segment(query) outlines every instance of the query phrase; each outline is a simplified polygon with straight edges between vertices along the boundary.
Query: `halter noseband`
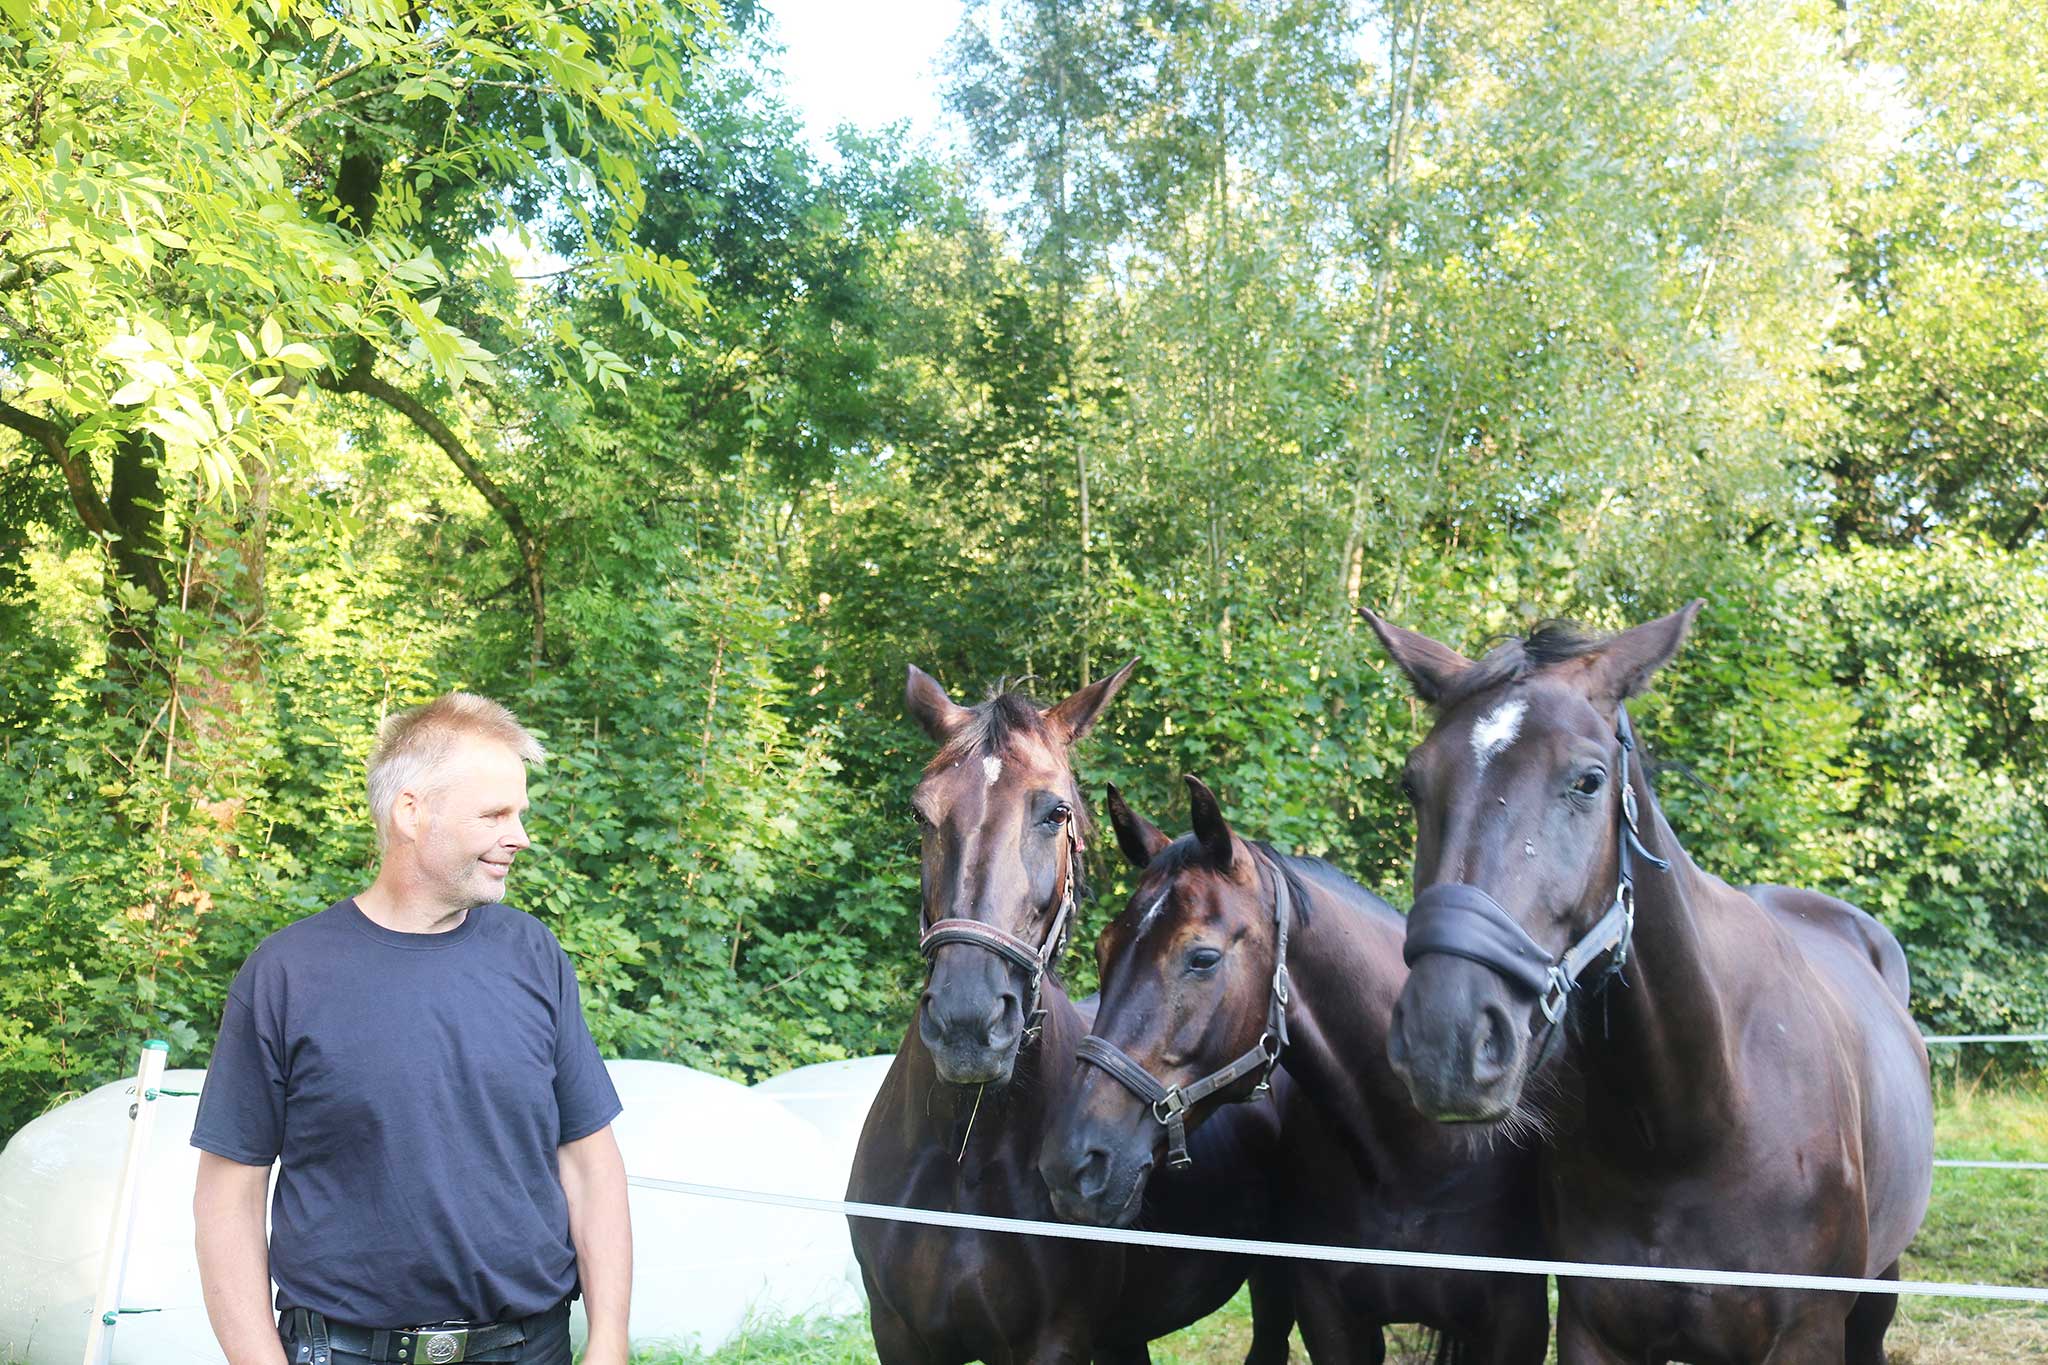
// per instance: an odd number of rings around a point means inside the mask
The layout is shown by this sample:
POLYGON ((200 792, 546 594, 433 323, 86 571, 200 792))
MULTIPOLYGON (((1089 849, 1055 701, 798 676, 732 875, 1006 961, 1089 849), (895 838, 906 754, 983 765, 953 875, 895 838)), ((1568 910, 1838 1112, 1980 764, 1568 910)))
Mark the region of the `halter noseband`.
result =
POLYGON ((1254 1047, 1219 1069, 1185 1086, 1163 1085, 1119 1047, 1091 1031, 1077 1047, 1077 1059, 1095 1064, 1149 1106, 1154 1119, 1167 1129, 1169 1167, 1178 1171, 1193 1164, 1186 1144, 1185 1115, 1194 1105, 1256 1072, 1261 1078, 1244 1100, 1257 1098, 1270 1090, 1270 1076, 1289 1038, 1286 1013, 1290 998, 1290 979, 1287 967, 1287 941, 1293 911, 1285 873, 1275 861, 1271 868, 1275 884, 1275 962, 1268 1004, 1267 1026, 1254 1047))
POLYGON ((1429 952, 1463 957, 1491 969, 1521 994, 1535 998, 1550 1028, 1561 1023, 1579 976, 1603 953, 1613 953, 1603 981, 1620 974, 1626 963, 1634 925, 1634 856, 1663 871, 1670 862, 1649 852, 1639 837, 1637 803, 1628 764, 1636 746, 1626 710, 1618 710, 1616 735, 1621 751, 1621 784, 1617 888, 1614 903, 1595 926, 1554 959, 1485 891, 1469 884, 1441 883, 1420 891, 1409 914, 1403 956, 1410 966, 1429 952))
POLYGON ((923 930, 918 948, 929 964, 940 947, 954 943, 966 944, 990 951, 1028 973, 1029 997, 1024 1009, 1024 1041, 1028 1043, 1038 1037, 1045 1012, 1039 1005, 1042 978, 1062 951, 1076 905, 1076 881, 1082 849, 1078 833, 1078 806, 1066 821, 1067 863, 1058 907, 1046 939, 1037 947, 992 924, 966 918, 948 918, 935 921, 923 930))

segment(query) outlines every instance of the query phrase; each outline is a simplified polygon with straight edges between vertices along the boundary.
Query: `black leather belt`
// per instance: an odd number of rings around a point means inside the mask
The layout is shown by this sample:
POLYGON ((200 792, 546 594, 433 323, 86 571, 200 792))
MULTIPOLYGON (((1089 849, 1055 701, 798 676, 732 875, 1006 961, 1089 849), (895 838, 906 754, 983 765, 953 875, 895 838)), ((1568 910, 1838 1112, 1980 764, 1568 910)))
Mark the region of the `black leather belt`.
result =
POLYGON ((403 1328, 370 1328, 335 1322, 307 1309, 287 1309, 279 1319, 280 1334, 291 1343, 290 1365, 332 1365, 332 1353, 337 1351, 392 1365, 451 1365, 463 1361, 506 1362, 518 1360, 526 1340, 568 1315, 567 1299, 549 1310, 504 1323, 459 1323, 403 1328))

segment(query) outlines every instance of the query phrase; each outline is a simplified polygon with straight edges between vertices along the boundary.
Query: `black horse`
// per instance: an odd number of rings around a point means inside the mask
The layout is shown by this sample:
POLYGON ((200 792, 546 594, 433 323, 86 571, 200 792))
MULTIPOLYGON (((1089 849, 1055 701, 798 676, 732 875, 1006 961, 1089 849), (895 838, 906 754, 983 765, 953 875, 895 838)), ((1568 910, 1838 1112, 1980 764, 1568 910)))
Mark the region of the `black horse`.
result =
MULTIPOLYGON (((1418 1114, 1384 1058, 1389 1017, 1405 978, 1401 915, 1331 866, 1236 838, 1205 785, 1189 777, 1194 834, 1173 843, 1110 790, 1109 811, 1124 855, 1145 873, 1123 914, 1104 931, 1098 946, 1104 991, 1076 1100, 1046 1142, 1040 1165, 1062 1216, 1100 1224, 1124 1224, 1136 1215, 1162 1153, 1171 1162, 1181 1126, 1229 1119, 1278 1062, 1293 1091, 1277 1093, 1282 1117, 1274 1236, 1314 1243, 1525 1257, 1541 1256, 1532 1154, 1507 1144, 1487 1151, 1418 1114)), ((1437 1272, 1304 1261, 1292 1264, 1294 1304, 1310 1354, 1317 1361, 1383 1361, 1385 1323, 1426 1323, 1445 1334, 1442 1358, 1502 1365, 1541 1365, 1549 1342, 1546 1287, 1542 1276, 1437 1272)))
MULTIPOLYGON (((908 708, 940 746, 912 800, 923 834, 923 947, 932 964, 927 989, 864 1126, 847 1195, 856 1201, 1050 1221, 1053 1212, 1038 1168, 1042 1135, 1071 1101, 1077 1048, 1091 1017, 1066 996, 1054 973, 1077 901, 1085 815, 1067 754, 1130 674, 1130 665, 1042 712, 1022 696, 1005 692, 974 708, 959 707, 921 670, 909 670, 908 708)), ((1291 1326, 1282 1272, 1231 1257, 918 1226, 855 1217, 848 1221, 868 1292, 876 1351, 885 1365, 1147 1359, 1147 1342, 1196 1321, 1229 1300, 1252 1270, 1255 1332, 1249 1360, 1282 1365, 1291 1326)), ((1250 1114, 1217 1145, 1243 1154, 1212 1166, 1209 1185, 1168 1181, 1148 1207, 1147 1223, 1188 1233, 1264 1236, 1264 1186, 1254 1173, 1276 1135, 1270 1119, 1250 1114)))
MULTIPOLYGON (((1409 755, 1405 780, 1419 827, 1406 951, 1413 968, 1395 1013, 1388 1054, 1424 1113, 1465 1124, 1531 1123, 1553 1134, 1544 1162, 1544 1218, 1557 1254, 1568 1260, 1891 1278, 1927 1207, 1933 1131, 1926 1052, 1908 1012, 1907 964, 1893 935, 1857 908, 1816 892, 1773 886, 1734 888, 1692 864, 1659 810, 1623 707, 1677 651, 1700 602, 1608 639, 1550 626, 1472 662, 1433 640, 1368 616, 1386 648, 1436 715, 1430 735, 1409 755)), ((1782 1365, 1879 1365, 1897 1296, 1692 1287, 1569 1278, 1560 1281, 1559 1354, 1564 1365, 1675 1360, 1782 1365)))

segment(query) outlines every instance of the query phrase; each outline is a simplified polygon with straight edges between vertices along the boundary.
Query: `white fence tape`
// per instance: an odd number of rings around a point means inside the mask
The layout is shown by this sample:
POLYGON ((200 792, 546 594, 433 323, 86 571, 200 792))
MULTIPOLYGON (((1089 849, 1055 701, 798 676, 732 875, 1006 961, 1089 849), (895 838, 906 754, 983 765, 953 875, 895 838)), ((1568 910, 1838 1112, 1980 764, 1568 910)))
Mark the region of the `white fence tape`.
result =
POLYGON ((1935 1281, 1893 1281, 1842 1277, 1566 1262, 1535 1259, 1461 1255, 1211 1237, 1033 1221, 816 1198, 771 1192, 629 1176, 630 1184, 694 1196, 941 1227, 1155 1247, 1332 1262, 1465 1271, 1481 1271, 1729 1287, 1893 1294, 2048 1304, 2048 1289, 1935 1281))
POLYGON ((1923 1042, 1936 1045, 1947 1044, 1992 1044, 2015 1043, 2039 1043, 2048 1042, 2048 1034, 1977 1034, 1955 1035, 1923 1035, 1923 1042))
POLYGON ((1936 1159, 1932 1164, 1935 1168, 2028 1171, 2048 1171, 2048 1162, 2033 1161, 1936 1159))

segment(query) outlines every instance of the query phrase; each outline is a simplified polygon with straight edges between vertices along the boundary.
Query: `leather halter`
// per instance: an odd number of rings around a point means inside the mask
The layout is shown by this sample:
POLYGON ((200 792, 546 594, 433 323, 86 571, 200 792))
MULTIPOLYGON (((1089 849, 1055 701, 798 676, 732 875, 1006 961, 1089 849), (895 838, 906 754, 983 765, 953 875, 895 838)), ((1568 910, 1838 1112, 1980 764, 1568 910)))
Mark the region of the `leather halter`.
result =
POLYGON ((1076 906, 1076 880, 1082 849, 1078 832, 1079 810, 1075 806, 1065 823, 1068 854, 1058 906, 1047 938, 1037 947, 997 926, 968 918, 946 918, 932 922, 922 933, 918 950, 929 964, 940 946, 956 943, 982 948, 1021 968, 1029 978, 1029 997, 1024 1008, 1024 1043, 1037 1039, 1045 1013, 1039 1006, 1042 978, 1061 954, 1076 906))
POLYGON ((1196 1104, 1256 1072, 1260 1080, 1242 1100, 1258 1099, 1270 1090, 1270 1076, 1288 1040, 1287 1012, 1291 984, 1286 962, 1292 908, 1286 875, 1276 861, 1270 867, 1275 885, 1275 965, 1271 981, 1266 1028, 1254 1047, 1215 1071, 1185 1086, 1163 1085, 1124 1051, 1092 1031, 1077 1047, 1077 1059, 1097 1066, 1148 1105, 1154 1118, 1167 1130, 1169 1167, 1178 1171, 1193 1164, 1186 1144, 1185 1115, 1196 1104))
POLYGON ((1562 1021, 1579 977, 1600 954, 1612 952, 1602 983, 1622 973, 1632 940, 1635 907, 1633 858, 1638 856, 1662 872, 1670 862, 1649 852, 1639 838, 1637 805, 1629 764, 1636 745, 1626 710, 1618 710, 1616 737, 1622 753, 1617 888, 1614 903, 1594 926, 1555 959, 1485 891, 1469 884, 1439 883, 1420 891, 1409 914, 1403 956, 1409 966, 1428 953, 1465 957, 1494 971, 1521 995, 1535 997, 1550 1028, 1562 1021))

